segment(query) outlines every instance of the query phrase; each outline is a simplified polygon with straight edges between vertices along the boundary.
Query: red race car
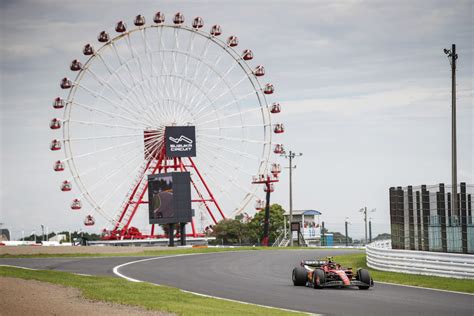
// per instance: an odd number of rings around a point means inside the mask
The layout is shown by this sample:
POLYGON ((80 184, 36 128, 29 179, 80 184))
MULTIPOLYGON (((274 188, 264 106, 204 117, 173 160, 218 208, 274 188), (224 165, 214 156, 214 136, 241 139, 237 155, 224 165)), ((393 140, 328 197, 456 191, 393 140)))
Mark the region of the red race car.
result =
POLYGON ((366 290, 375 285, 367 269, 358 269, 354 275, 352 268, 344 268, 339 264, 333 261, 332 257, 329 257, 323 260, 303 260, 299 267, 295 267, 292 272, 292 278, 294 286, 308 286, 317 289, 321 289, 325 287, 345 287, 356 286, 362 290, 366 290))

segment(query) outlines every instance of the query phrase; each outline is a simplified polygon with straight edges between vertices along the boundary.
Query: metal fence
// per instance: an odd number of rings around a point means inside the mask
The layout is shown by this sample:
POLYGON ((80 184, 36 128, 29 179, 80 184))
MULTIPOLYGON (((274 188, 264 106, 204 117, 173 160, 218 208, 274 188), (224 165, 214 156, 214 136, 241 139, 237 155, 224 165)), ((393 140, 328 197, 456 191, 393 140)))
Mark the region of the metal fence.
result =
POLYGON ((416 187, 410 186, 404 187, 390 188, 390 212, 392 249, 418 250, 457 253, 474 253, 474 229, 472 213, 472 196, 474 192, 474 186, 461 183, 458 189, 458 205, 459 215, 452 212, 451 193, 451 186, 446 186, 442 184, 429 186, 423 185, 416 187))
POLYGON ((466 279, 474 279, 474 256, 469 254, 459 254, 419 251, 407 250, 395 250, 390 248, 390 241, 374 242, 366 247, 367 260, 367 265, 372 268, 379 270, 415 274, 432 275, 446 277, 450 277, 466 279))

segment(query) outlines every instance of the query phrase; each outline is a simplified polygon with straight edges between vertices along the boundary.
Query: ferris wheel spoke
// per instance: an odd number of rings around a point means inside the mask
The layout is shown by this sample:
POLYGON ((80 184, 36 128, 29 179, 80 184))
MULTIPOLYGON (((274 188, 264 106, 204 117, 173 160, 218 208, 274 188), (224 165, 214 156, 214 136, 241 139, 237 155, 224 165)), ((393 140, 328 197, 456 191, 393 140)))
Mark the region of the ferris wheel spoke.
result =
MULTIPOLYGON (((132 112, 128 109, 121 105, 117 105, 117 103, 113 101, 101 94, 98 94, 98 93, 83 85, 79 84, 77 86, 85 91, 86 91, 96 98, 98 98, 102 99, 106 101, 111 105, 117 109, 123 110, 129 114, 133 116, 136 114, 132 112)), ((152 122, 150 121, 148 124, 149 124, 152 122)))
MULTIPOLYGON (((259 161, 260 159, 260 157, 250 154, 246 152, 240 151, 233 148, 225 147, 227 146, 219 146, 219 150, 223 150, 231 153, 236 154, 242 157, 247 157, 245 158, 253 159, 259 161)), ((213 142, 205 140, 206 139, 199 139, 199 142, 203 142, 210 145, 213 145, 213 142)))
MULTIPOLYGON (((221 187, 220 192, 225 194, 230 200, 234 200, 235 197, 232 197, 227 191, 223 189, 221 189, 226 187, 226 185, 222 185, 222 181, 218 181, 213 175, 211 172, 203 171, 203 175, 207 178, 205 179, 210 179, 215 183, 216 187, 221 187)), ((247 194, 252 194, 254 193, 241 185, 236 181, 235 180, 235 175, 231 177, 227 177, 225 182, 229 183, 243 192, 247 194)), ((221 167, 211 163, 209 166, 210 169, 216 169, 216 174, 222 175, 226 175, 228 174, 228 170, 226 170, 221 167)), ((233 167, 232 163, 229 167, 233 167)), ((239 204, 237 203, 233 202, 236 204, 239 204)))
MULTIPOLYGON (((114 169, 105 176, 100 178, 100 180, 89 187, 88 188, 88 192, 89 194, 100 188, 100 186, 104 184, 108 184, 110 179, 114 176, 120 173, 123 169, 124 168, 131 164, 138 159, 141 158, 138 154, 135 157, 131 159, 126 163, 114 169)), ((77 178, 82 178, 86 175, 82 174, 77 176, 77 178)), ((135 168, 134 170, 138 169, 139 168, 135 168)))
MULTIPOLYGON (((163 30, 162 28, 158 28, 158 34, 160 43, 161 53, 161 65, 162 73, 171 73, 171 71, 168 71, 168 70, 164 61, 165 61, 165 56, 164 51, 166 48, 163 39, 163 30)), ((171 84, 172 95, 174 96, 176 95, 175 91, 174 90, 174 86, 175 85, 171 84)), ((165 91, 168 93, 168 91, 166 89, 165 91)), ((169 97, 171 96, 169 93, 168 96, 169 97)))
POLYGON ((205 152, 202 156, 208 158, 202 159, 208 161, 213 161, 217 158, 218 161, 222 161, 225 164, 231 169, 238 170, 242 173, 246 174, 250 177, 254 176, 254 174, 247 171, 242 168, 243 163, 242 162, 237 166, 235 162, 230 160, 226 158, 221 154, 217 151, 215 146, 211 146, 207 144, 205 144, 202 146, 209 149, 209 153, 205 152))
MULTIPOLYGON (((225 95, 229 93, 232 95, 233 101, 231 101, 233 105, 235 103, 240 109, 238 101, 239 98, 235 96, 233 92, 232 92, 236 85, 237 86, 241 80, 233 87, 229 87, 229 84, 224 80, 226 79, 222 79, 227 88, 224 92, 215 98, 214 97, 213 101, 206 105, 202 107, 201 108, 197 113, 197 115, 205 109, 209 108, 209 106, 213 105, 213 109, 217 114, 215 106, 214 105, 215 102, 225 95)), ((246 76, 242 78, 245 80, 246 76)), ((253 90, 251 93, 253 94, 253 90)), ((199 106, 201 105, 196 105, 199 106)))
MULTIPOLYGON (((247 93, 249 94, 242 95, 231 101, 217 108, 216 107, 216 111, 220 111, 243 100, 244 100, 252 95, 255 95, 255 92, 251 91, 253 92, 247 93)), ((217 98, 215 98, 207 105, 198 112, 195 114, 197 115, 207 108, 212 104, 214 104, 217 100, 217 98)), ((206 113, 202 115, 197 117, 197 120, 199 120, 212 114, 213 113, 207 112, 206 113)))
MULTIPOLYGON (((244 114, 256 111, 261 111, 263 110, 259 107, 254 107, 238 112, 234 113, 220 117, 219 119, 224 120, 235 116, 240 116, 243 114, 244 114)), ((218 119, 213 119, 203 122, 199 122, 199 125, 203 126, 204 125, 217 121, 218 119)), ((199 119, 203 117, 205 116, 200 116, 199 119)), ((266 125, 261 125, 264 126, 266 125)))
MULTIPOLYGON (((211 86, 212 87, 208 90, 209 92, 209 93, 214 91, 214 90, 219 84, 220 83, 226 78, 235 67, 238 63, 233 63, 228 69, 222 76, 222 78, 218 78, 215 83, 215 84, 211 86)), ((202 101, 202 99, 201 99, 197 101, 198 106, 202 101)))
POLYGON ((103 123, 91 121, 87 121, 73 120, 69 119, 69 120, 65 122, 84 125, 93 126, 101 126, 113 128, 119 128, 137 130, 142 130, 144 129, 140 127, 132 126, 120 125, 103 123))
MULTIPOLYGON (((205 44, 202 51, 198 56, 201 56, 201 58, 197 58, 197 64, 192 76, 191 75, 192 80, 191 78, 192 81, 196 81, 197 77, 198 74, 203 63, 202 64, 202 59, 206 58, 207 56, 211 41, 209 37, 205 44)), ((189 95, 188 91, 187 91, 184 98, 185 102, 186 103, 190 104, 190 102, 188 102, 188 95, 189 95)))
MULTIPOLYGON (((133 59, 139 70, 139 71, 141 78, 141 82, 145 82, 145 78, 144 72, 140 56, 136 53, 131 44, 131 40, 130 35, 129 33, 126 38, 126 42, 129 49, 131 55, 131 59, 133 59)), ((149 100, 153 98, 153 94, 154 90, 150 87, 147 88, 149 89, 144 90, 142 85, 140 85, 142 93, 145 95, 143 96, 148 95, 149 100)), ((147 82, 149 83, 149 81, 146 81, 147 82)))
MULTIPOLYGON (((130 182, 130 176, 137 173, 140 169, 141 168, 142 169, 146 166, 148 161, 153 156, 149 155, 145 158, 145 161, 141 164, 140 164, 132 170, 128 172, 124 178, 124 180, 119 183, 120 184, 116 186, 114 190, 109 193, 99 204, 100 207, 103 207, 114 195, 123 185, 130 182)), ((139 181, 141 182, 143 181, 143 177, 146 177, 146 172, 144 172, 141 179, 139 178, 136 179, 137 181, 132 181, 131 186, 134 186, 138 180, 139 181)), ((123 169, 119 169, 120 172, 123 169)), ((147 170, 142 170, 145 171, 147 170)), ((141 171, 140 174, 142 173, 141 171)))
POLYGON ((105 67, 108 72, 111 76, 115 76, 119 81, 123 87, 127 92, 129 89, 129 88, 125 83, 121 77, 117 74, 117 71, 112 70, 111 66, 108 64, 102 56, 102 55, 99 54, 97 55, 99 59, 105 67))
MULTIPOLYGON (((104 149, 97 150, 82 154, 74 156, 74 159, 87 157, 93 155, 97 153, 101 153, 118 148, 124 147, 138 142, 143 141, 143 139, 139 140, 135 140, 130 142, 124 143, 117 145, 108 147, 104 149)), ((67 141, 66 139, 65 141, 67 141)))
POLYGON ((95 111, 100 113, 105 114, 111 117, 117 117, 130 122, 135 123, 141 124, 143 126, 147 125, 148 123, 132 118, 124 116, 119 114, 93 107, 80 103, 74 101, 72 104, 79 106, 90 111, 95 111))
POLYGON ((101 78, 94 72, 89 68, 86 69, 101 86, 106 88, 113 92, 117 97, 119 100, 123 102, 125 95, 113 87, 108 81, 101 78))
MULTIPOLYGON (((72 179, 78 179, 83 178, 88 175, 94 173, 101 170, 108 165, 116 161, 121 161, 128 156, 132 154, 135 155, 135 151, 137 151, 141 153, 141 149, 140 146, 136 146, 135 148, 111 159, 112 160, 103 161, 92 168, 89 169, 83 172, 73 176, 72 179)), ((75 157, 71 157, 67 159, 65 160, 71 160, 75 157)))
POLYGON ((98 136, 86 137, 71 138, 65 139, 70 142, 77 141, 93 140, 100 139, 120 138, 134 137, 139 136, 143 136, 143 133, 137 133, 133 134, 129 134, 113 135, 98 136))
POLYGON ((206 134, 198 133, 197 135, 200 137, 204 137, 216 139, 221 139, 238 142, 247 143, 261 144, 265 144, 268 142, 258 140, 250 139, 246 139, 234 137, 232 137, 217 135, 206 134))

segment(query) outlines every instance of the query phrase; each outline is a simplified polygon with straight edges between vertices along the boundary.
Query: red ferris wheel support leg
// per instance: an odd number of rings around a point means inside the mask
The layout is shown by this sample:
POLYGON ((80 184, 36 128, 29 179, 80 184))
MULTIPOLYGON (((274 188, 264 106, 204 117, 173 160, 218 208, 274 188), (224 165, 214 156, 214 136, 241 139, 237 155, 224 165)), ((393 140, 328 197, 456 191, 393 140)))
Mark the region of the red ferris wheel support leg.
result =
MULTIPOLYGON (((135 214, 140 204, 143 204, 143 198, 148 189, 148 185, 146 184, 134 206, 131 214, 127 221, 127 222, 122 230, 122 235, 124 235, 129 226, 131 221, 135 214)), ((151 174, 155 174, 160 165, 159 162, 161 161, 158 161, 158 162, 151 172, 151 174)), ((145 183, 148 183, 148 181, 146 178, 145 183)))
POLYGON ((212 201, 216 206, 219 212, 222 217, 222 219, 226 219, 226 218, 221 209, 219 205, 213 195, 207 184, 203 178, 201 174, 195 164, 191 157, 188 157, 189 161, 190 161, 191 165, 195 170, 199 178, 203 184, 212 201))
POLYGON ((140 172, 138 180, 128 199, 128 200, 122 211, 119 219, 115 225, 113 231, 113 233, 117 231, 122 221, 130 206, 131 205, 139 187, 143 180, 143 177, 150 166, 152 160, 149 160, 146 165, 146 166, 142 172, 140 172))

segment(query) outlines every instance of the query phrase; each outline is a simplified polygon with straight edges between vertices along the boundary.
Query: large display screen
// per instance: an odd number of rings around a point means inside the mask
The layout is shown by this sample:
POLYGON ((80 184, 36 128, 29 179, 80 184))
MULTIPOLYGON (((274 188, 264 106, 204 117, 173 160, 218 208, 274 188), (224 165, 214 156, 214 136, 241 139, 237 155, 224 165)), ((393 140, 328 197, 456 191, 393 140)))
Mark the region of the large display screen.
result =
POLYGON ((166 157, 196 157, 196 143, 195 126, 167 126, 165 129, 166 157))
POLYGON ((171 173, 157 174, 148 176, 149 213, 149 220, 150 224, 165 224, 190 222, 192 217, 191 203, 190 172, 173 172, 171 173))

